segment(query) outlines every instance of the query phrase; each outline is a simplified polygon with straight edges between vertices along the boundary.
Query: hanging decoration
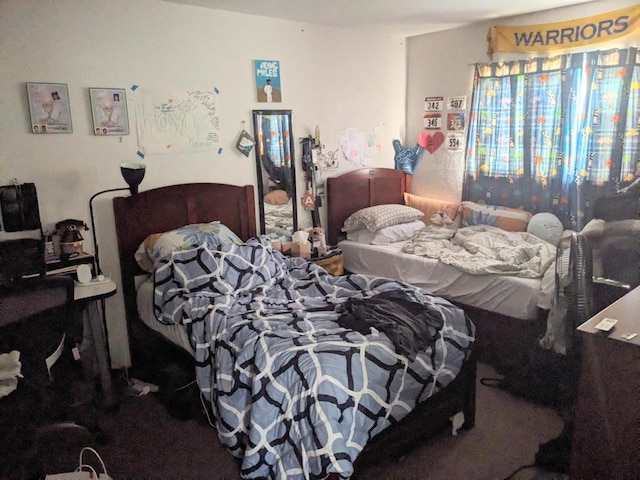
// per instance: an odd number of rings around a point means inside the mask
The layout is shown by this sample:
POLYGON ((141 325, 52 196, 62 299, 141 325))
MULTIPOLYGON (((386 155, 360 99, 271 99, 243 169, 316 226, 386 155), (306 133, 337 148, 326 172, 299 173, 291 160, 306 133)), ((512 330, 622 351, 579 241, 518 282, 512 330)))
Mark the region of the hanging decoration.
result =
POLYGON ((236 147, 245 157, 249 157, 251 151, 255 145, 255 141, 251 135, 244 129, 245 123, 246 122, 242 121, 242 130, 240 134, 236 143, 236 147))
POLYGON ((310 135, 301 140, 302 146, 302 161, 305 174, 305 192, 301 199, 302 206, 311 213, 312 221, 312 226, 315 228, 321 226, 319 211, 321 204, 321 198, 318 193, 316 176, 318 152, 321 148, 319 130, 316 126, 315 138, 310 135))
POLYGON ((635 37, 640 36, 640 3, 626 8, 598 15, 568 21, 537 25, 509 26, 494 26, 490 28, 487 39, 489 44, 488 54, 490 58, 494 52, 541 52, 591 46, 597 43, 609 42, 631 36, 635 37))
POLYGON ((428 139, 430 136, 427 132, 423 132, 419 135, 416 146, 412 148, 404 147, 398 139, 392 141, 393 146, 396 153, 394 157, 395 164, 395 168, 406 174, 413 175, 416 166, 421 157, 424 150, 428 144, 428 139))

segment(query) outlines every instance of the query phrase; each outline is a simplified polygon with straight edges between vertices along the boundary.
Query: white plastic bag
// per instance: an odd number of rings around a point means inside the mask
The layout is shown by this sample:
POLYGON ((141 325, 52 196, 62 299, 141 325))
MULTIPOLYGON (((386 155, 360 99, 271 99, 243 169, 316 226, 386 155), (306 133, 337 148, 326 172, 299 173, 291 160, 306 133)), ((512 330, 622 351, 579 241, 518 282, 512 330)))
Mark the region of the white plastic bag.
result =
POLYGON ((106 467, 102 459, 96 450, 90 447, 85 447, 80 451, 79 462, 79 466, 72 472, 45 475, 45 480, 111 480, 111 477, 108 475, 106 467), (84 461, 83 456, 84 452, 91 452, 96 456, 102 469, 102 473, 98 473, 93 467, 84 461))
POLYGON ((9 353, 0 354, 0 398, 8 395, 17 389, 18 378, 23 378, 21 371, 20 352, 15 350, 14 350, 9 353))

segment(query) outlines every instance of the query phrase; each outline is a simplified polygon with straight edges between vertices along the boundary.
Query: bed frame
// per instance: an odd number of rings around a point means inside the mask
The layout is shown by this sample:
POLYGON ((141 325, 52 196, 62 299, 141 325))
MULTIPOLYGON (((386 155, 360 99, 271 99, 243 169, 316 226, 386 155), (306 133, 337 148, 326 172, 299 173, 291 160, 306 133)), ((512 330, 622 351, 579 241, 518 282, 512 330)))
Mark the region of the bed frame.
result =
MULTIPOLYGON (((404 204, 404 194, 409 188, 408 176, 399 170, 386 168, 363 168, 327 179, 327 237, 330 245, 336 245, 344 236, 340 230, 349 215, 362 208, 384 204, 404 204)), ((493 365, 502 373, 517 368, 529 361, 527 357, 533 342, 543 334, 546 324, 547 311, 539 310, 537 319, 532 321, 523 320, 465 305, 457 302, 453 302, 465 310, 476 326, 476 343, 478 359, 493 365)))
MULTIPOLYGON (((132 370, 140 372, 137 377, 160 384, 156 376, 162 374, 162 369, 174 363, 194 371, 193 359, 190 354, 167 341, 138 320, 136 301, 135 276, 142 273, 134 258, 134 254, 141 242, 150 234, 169 230, 188 224, 219 220, 245 240, 256 235, 254 191, 253 186, 238 186, 210 183, 195 183, 163 187, 145 191, 133 196, 113 198, 123 288, 133 361, 132 370)), ((449 419, 461 410, 465 415, 465 422, 462 428, 473 428, 475 420, 476 359, 473 353, 454 381, 441 391, 424 402, 406 418, 385 430, 368 444, 356 463, 359 469, 371 463, 377 463, 386 458, 398 458, 407 454, 408 449, 441 429, 450 425, 449 419)))

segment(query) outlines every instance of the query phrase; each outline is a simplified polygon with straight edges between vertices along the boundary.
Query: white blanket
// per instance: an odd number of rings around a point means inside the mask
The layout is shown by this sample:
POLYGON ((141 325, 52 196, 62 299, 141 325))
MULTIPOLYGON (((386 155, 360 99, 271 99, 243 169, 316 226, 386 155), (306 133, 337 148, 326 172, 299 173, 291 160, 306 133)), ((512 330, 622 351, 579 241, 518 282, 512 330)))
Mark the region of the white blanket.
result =
POLYGON ((524 232, 508 232, 492 226, 479 225, 457 229, 452 222, 444 220, 434 222, 433 216, 429 224, 410 239, 403 248, 403 252, 437 259, 470 274, 493 274, 510 275, 528 278, 540 278, 554 261, 557 247, 531 234, 524 232))

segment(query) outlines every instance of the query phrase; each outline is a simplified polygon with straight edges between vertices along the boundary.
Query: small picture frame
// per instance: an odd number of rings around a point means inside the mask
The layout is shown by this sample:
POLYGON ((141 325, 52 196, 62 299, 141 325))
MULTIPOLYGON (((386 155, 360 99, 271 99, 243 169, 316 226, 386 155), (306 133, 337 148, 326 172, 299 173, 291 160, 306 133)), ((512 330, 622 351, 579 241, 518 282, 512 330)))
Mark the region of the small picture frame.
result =
POLYGON ((42 83, 26 82, 28 102, 29 106, 32 133, 37 134, 73 133, 70 109, 70 105, 67 84, 55 83, 42 83))
POLYGON ((115 136, 128 135, 130 132, 129 127, 126 96, 126 89, 110 88, 89 88, 93 123, 93 133, 97 136, 102 136, 117 135, 115 136))

